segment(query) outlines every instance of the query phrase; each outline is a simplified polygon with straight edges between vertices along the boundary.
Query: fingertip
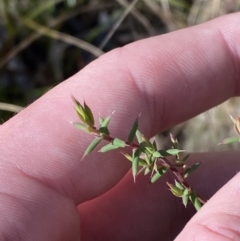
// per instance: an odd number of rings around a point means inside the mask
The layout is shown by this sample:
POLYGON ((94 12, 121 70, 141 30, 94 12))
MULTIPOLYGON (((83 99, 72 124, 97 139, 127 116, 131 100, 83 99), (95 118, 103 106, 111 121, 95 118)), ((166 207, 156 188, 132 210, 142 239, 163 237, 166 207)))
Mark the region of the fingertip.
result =
POLYGON ((240 194, 240 175, 239 173, 232 179, 215 194, 196 214, 188 223, 183 230, 175 240, 175 241, 192 240, 216 240, 220 241, 235 240, 240 240, 240 229, 239 225, 240 219, 240 205, 238 201, 240 194))

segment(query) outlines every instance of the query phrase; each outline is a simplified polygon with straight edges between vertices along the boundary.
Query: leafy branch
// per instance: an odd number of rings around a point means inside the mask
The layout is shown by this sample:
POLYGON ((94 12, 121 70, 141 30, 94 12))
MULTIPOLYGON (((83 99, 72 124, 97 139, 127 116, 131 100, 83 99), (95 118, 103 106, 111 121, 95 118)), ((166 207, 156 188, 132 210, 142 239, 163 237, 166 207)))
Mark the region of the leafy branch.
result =
POLYGON ((172 147, 171 149, 162 150, 158 150, 155 140, 152 142, 141 133, 138 128, 138 117, 134 122, 130 130, 127 141, 122 140, 116 137, 112 137, 108 128, 109 122, 110 124, 111 114, 105 118, 99 116, 99 128, 96 127, 94 118, 91 110, 86 103, 82 105, 72 96, 75 106, 75 111, 82 122, 74 122, 73 125, 77 128, 87 133, 95 136, 94 140, 93 140, 84 152, 83 158, 90 153, 103 141, 109 142, 98 151, 103 153, 117 149, 129 148, 131 150, 131 154, 121 151, 124 157, 132 163, 132 171, 134 182, 136 181, 136 177, 141 173, 145 175, 150 174, 150 183, 154 183, 162 177, 166 172, 171 172, 176 178, 175 183, 166 183, 174 196, 182 198, 183 205, 186 207, 189 201, 192 203, 196 210, 199 210, 206 201, 196 192, 192 188, 187 181, 187 177, 199 167, 201 163, 196 163, 192 165, 188 165, 187 162, 189 155, 184 155, 184 150, 180 149, 178 141, 171 135, 170 136, 172 147), (138 143, 134 143, 135 136, 138 143))

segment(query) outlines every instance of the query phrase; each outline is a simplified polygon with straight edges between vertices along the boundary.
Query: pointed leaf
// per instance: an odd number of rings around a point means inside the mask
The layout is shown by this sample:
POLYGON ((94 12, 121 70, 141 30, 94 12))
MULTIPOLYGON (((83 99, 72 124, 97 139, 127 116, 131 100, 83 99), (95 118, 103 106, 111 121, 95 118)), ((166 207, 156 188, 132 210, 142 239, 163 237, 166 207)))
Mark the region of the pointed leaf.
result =
MULTIPOLYGON (((144 159, 140 158, 139 159, 139 166, 143 166, 146 167, 148 165, 144 159)), ((126 153, 122 153, 125 157, 127 159, 132 162, 132 156, 130 156, 130 155, 126 153)))
POLYGON ((135 183, 135 179, 138 171, 139 165, 139 158, 141 153, 140 149, 138 149, 134 151, 132 157, 132 172, 134 179, 134 181, 135 183))
POLYGON ((149 140, 144 137, 142 138, 144 138, 142 143, 141 141, 140 147, 141 146, 144 153, 147 153, 152 154, 154 152, 154 148, 152 144, 149 140))
POLYGON ((132 162, 132 156, 130 156, 130 155, 126 153, 122 153, 125 157, 127 159, 132 162))
POLYGON ((100 116, 99 118, 99 122, 100 126, 101 126, 104 120, 104 118, 100 116))
POLYGON ((183 159, 183 162, 186 162, 190 156, 190 154, 186 155, 183 159))
POLYGON ((100 127, 107 127, 110 122, 111 116, 110 115, 104 119, 100 127))
POLYGON ((136 132, 136 136, 139 144, 143 142, 142 134, 138 129, 136 132))
POLYGON ((157 181, 162 175, 158 172, 157 172, 152 176, 151 181, 151 183, 153 183, 157 181))
POLYGON ((144 153, 146 154, 143 156, 145 156, 145 160, 148 165, 150 165, 150 159, 148 155, 149 154, 144 153))
POLYGON ((105 135, 109 135, 109 131, 107 127, 100 127, 99 130, 100 133, 105 135))
POLYGON ((158 152, 163 156, 171 156, 176 155, 181 152, 184 152, 184 150, 174 149, 171 149, 167 150, 159 150, 158 152))
POLYGON ((117 138, 114 138, 113 142, 113 146, 114 144, 115 146, 124 148, 126 146, 126 142, 117 138))
POLYGON ((184 178, 186 178, 199 167, 201 163, 199 162, 197 163, 196 163, 191 166, 184 171, 184 178))
POLYGON ((82 123, 74 122, 73 124, 76 128, 81 130, 87 133, 91 133, 90 132, 88 128, 88 126, 86 126, 86 125, 82 123))
POLYGON ((93 115, 91 110, 88 105, 84 102, 84 109, 85 111, 84 112, 89 122, 90 127, 91 126, 94 126, 95 123, 93 115))
POLYGON ((174 149, 170 149, 165 151, 167 152, 167 153, 171 155, 177 155, 179 153, 184 152, 184 150, 174 149))
POLYGON ((138 127, 138 117, 134 122, 131 130, 128 137, 128 142, 132 143, 138 127))
POLYGON ((151 183, 153 183, 157 181, 161 176, 167 172, 167 168, 166 167, 163 167, 159 168, 157 172, 153 175, 151 179, 151 183))
POLYGON ((145 171, 144 169, 144 175, 146 175, 151 171, 149 167, 146 167, 145 171))
POLYGON ((79 107, 79 110, 80 114, 84 114, 84 108, 83 107, 77 99, 73 96, 72 97, 73 102, 74 101, 76 112, 79 107))
POLYGON ((202 205, 199 200, 195 192, 192 192, 189 197, 189 198, 197 211, 199 211, 202 206, 202 205))
POLYGON ((190 190, 186 188, 183 193, 184 196, 188 196, 190 191, 188 191, 190 190))
MULTIPOLYGON (((156 161, 157 158, 152 155, 151 158, 151 163, 157 162, 156 161)), ((157 168, 157 165, 153 165, 156 166, 157 168)), ((157 172, 157 169, 156 170, 157 172)))
POLYGON ((72 95, 72 98, 75 104, 75 109, 80 119, 85 123, 86 123, 85 120, 85 115, 83 106, 79 103, 81 102, 78 102, 72 95))
POLYGON ((225 144, 229 144, 233 143, 240 142, 240 137, 239 136, 235 136, 233 137, 227 138, 225 139, 220 143, 217 145, 225 144))
POLYGON ((173 194, 174 195, 178 197, 182 197, 183 193, 183 190, 179 188, 174 185, 167 182, 168 187, 169 185, 170 190, 173 194))
POLYGON ((108 144, 102 147, 99 151, 100 152, 106 152, 116 149, 120 148, 116 146, 111 143, 108 143, 108 144))
POLYGON ((175 186, 182 190, 184 190, 184 188, 181 184, 180 182, 179 184, 179 182, 175 180, 175 186))
POLYGON ((155 171, 156 172, 160 171, 159 170, 157 165, 156 162, 155 162, 153 166, 153 168, 155 171))
POLYGON ((162 157, 162 155, 157 151, 155 151, 152 155, 157 158, 162 157))
POLYGON ((147 161, 141 158, 139 158, 139 166, 147 166, 149 165, 145 162, 147 161))
POLYGON ((102 141, 103 137, 98 137, 94 139, 90 144, 84 153, 82 160, 86 155, 87 155, 94 150, 97 145, 102 141))
POLYGON ((185 207, 186 208, 188 203, 189 197, 190 196, 184 195, 183 194, 182 199, 183 204, 185 207))

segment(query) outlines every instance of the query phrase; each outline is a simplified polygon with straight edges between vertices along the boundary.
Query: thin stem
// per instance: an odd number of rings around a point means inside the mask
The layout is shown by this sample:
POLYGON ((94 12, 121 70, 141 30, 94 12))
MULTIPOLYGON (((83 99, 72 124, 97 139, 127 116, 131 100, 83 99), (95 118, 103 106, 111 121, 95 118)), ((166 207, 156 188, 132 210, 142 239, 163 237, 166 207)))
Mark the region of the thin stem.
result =
MULTIPOLYGON (((181 167, 176 167, 173 163, 166 158, 162 157, 160 157, 156 159, 160 161, 161 161, 163 165, 169 169, 175 176, 182 186, 191 191, 193 191, 192 187, 189 184, 186 180, 183 174, 183 173, 182 169, 181 171, 178 169, 183 167, 179 166, 181 167)), ((130 147, 131 149, 135 149, 141 147, 140 145, 134 143, 126 142, 126 146, 130 147)), ((103 135, 103 140, 110 142, 113 142, 114 138, 108 135, 103 135)), ((102 136, 102 135, 99 130, 95 127, 90 127, 92 128, 92 132, 94 132, 96 136, 102 136)), ((207 203, 206 202, 206 200, 199 195, 199 194, 195 192, 197 196, 199 201, 203 204, 207 203)))
MULTIPOLYGON (((170 170, 171 170, 178 180, 184 187, 190 190, 192 190, 191 186, 190 186, 186 180, 183 175, 183 172, 179 172, 179 171, 170 161, 165 158, 159 158, 169 169, 170 170)), ((207 203, 206 202, 206 200, 201 197, 197 192, 196 194, 198 197, 199 201, 203 204, 207 203)))

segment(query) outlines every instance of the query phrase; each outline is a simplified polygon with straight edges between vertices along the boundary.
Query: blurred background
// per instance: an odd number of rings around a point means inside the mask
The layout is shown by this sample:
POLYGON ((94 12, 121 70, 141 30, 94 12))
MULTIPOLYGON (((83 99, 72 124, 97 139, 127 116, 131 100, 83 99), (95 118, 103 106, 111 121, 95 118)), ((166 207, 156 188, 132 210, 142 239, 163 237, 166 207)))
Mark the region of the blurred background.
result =
MULTIPOLYGON (((137 40, 187 27, 193 25, 204 22, 219 16, 240 10, 240 0, 110 0, 0 0, 0 123, 4 122, 59 83, 74 74, 103 53, 137 40)), ((234 149, 239 148, 237 144, 229 146, 222 146, 216 145, 225 138, 235 135, 229 114, 236 116, 240 114, 238 98, 234 98, 211 110, 156 136, 162 149, 169 145, 168 132, 172 132, 187 151, 200 151, 234 149)))

